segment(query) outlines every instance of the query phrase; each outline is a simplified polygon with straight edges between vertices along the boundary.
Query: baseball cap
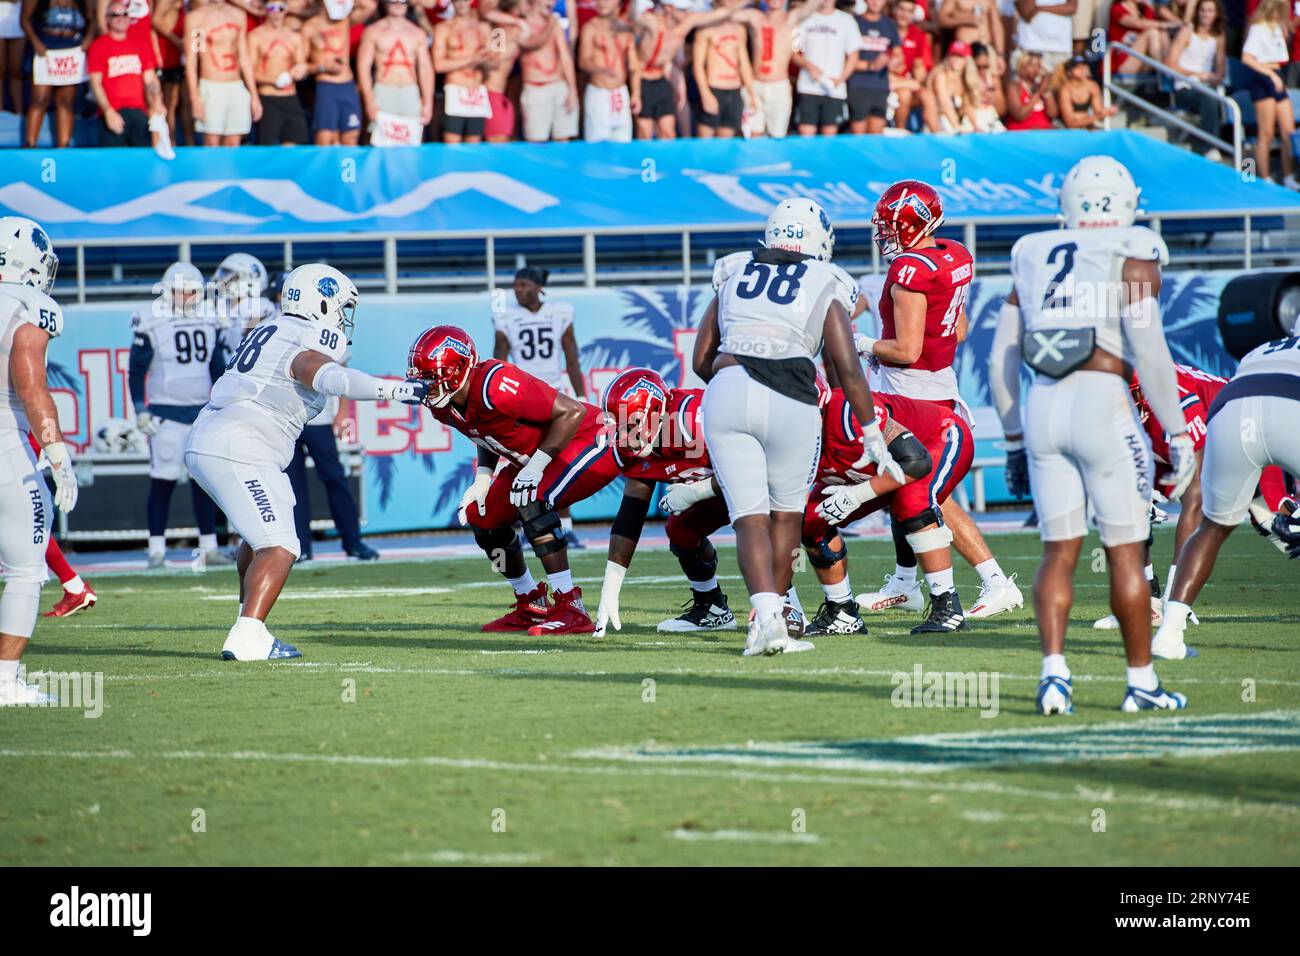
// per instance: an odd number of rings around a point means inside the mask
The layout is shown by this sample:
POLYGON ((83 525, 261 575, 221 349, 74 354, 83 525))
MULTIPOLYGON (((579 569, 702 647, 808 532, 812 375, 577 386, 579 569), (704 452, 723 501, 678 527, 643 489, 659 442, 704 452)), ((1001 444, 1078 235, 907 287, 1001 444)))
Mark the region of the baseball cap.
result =
POLYGON ((972 51, 970 45, 964 41, 957 40, 952 42, 948 48, 948 55, 952 56, 967 57, 971 56, 972 51))

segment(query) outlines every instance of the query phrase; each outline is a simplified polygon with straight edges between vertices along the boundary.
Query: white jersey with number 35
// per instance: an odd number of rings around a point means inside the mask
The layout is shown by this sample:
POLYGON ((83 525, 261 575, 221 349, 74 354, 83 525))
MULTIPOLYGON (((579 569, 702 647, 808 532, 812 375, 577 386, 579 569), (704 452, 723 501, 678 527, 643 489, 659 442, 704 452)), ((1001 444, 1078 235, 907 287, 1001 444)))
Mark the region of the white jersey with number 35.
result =
MULTIPOLYGON (((508 338, 510 348, 509 361, 522 370, 557 388, 567 379, 567 365, 561 341, 563 334, 573 325, 574 309, 570 303, 558 300, 546 300, 535 313, 515 303, 493 316, 494 329, 508 338)), ((564 386, 565 392, 572 392, 571 386, 564 386)))
POLYGON ((1126 357, 1121 321, 1123 298, 1122 272, 1125 259, 1153 261, 1162 266, 1168 263, 1168 250, 1162 238, 1147 227, 1133 226, 1121 228, 1095 228, 1052 230, 1025 235, 1016 242, 1011 251, 1011 273, 1026 333, 1042 329, 1096 329, 1096 346, 1119 357, 1126 357))
POLYGON ((10 358, 15 334, 21 325, 30 324, 46 332, 51 339, 60 335, 63 327, 62 308, 46 294, 32 287, 14 284, 0 285, 0 454, 8 454, 12 449, 26 447, 29 424, 21 398, 10 378, 10 358))
POLYGON ((303 350, 319 351, 335 361, 342 360, 349 346, 346 338, 339 330, 317 325, 292 316, 281 316, 254 328, 244 337, 191 430, 187 450, 248 464, 273 464, 282 470, 290 464, 295 444, 304 426, 325 407, 327 396, 292 378, 288 372, 293 361, 303 350))

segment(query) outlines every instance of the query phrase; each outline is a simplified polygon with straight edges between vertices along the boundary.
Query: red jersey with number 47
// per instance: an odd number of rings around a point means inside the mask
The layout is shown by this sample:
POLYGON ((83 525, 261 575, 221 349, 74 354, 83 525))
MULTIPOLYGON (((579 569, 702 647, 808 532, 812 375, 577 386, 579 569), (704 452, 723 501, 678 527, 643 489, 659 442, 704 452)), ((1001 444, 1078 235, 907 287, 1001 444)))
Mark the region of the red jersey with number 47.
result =
MULTIPOLYGON (((1228 380, 1189 366, 1175 365, 1181 404, 1189 433, 1197 450, 1203 448, 1206 439, 1209 407, 1218 393, 1228 380)), ((1161 466, 1169 462, 1168 437, 1144 398, 1137 406, 1146 431, 1151 441, 1152 451, 1161 466)))
MULTIPOLYGON (((497 454, 516 465, 526 464, 548 429, 557 392, 553 387, 510 364, 496 360, 484 360, 474 367, 469 376, 469 395, 463 412, 451 404, 439 409, 431 409, 434 418, 462 433, 477 445, 497 454)), ((587 413, 575 439, 585 438, 588 442, 603 426, 603 416, 598 408, 584 403, 587 413)))
MULTIPOLYGON (((818 480, 832 484, 841 482, 860 483, 877 472, 873 464, 860 473, 851 467, 862 455, 861 428, 842 391, 837 388, 831 391, 831 398, 824 411, 822 453, 818 468, 818 480)), ((945 432, 956 416, 954 410, 938 403, 881 392, 873 392, 876 418, 882 427, 889 417, 911 432, 920 442, 928 447, 943 439, 945 432)))
POLYGON ((879 303, 882 339, 896 339, 892 291, 895 285, 926 295, 926 307, 924 337, 920 357, 908 367, 881 360, 881 364, 933 371, 951 368, 955 356, 958 320, 964 306, 973 271, 973 260, 963 245, 951 240, 939 239, 936 246, 899 253, 891 262, 879 303))
POLYGON ((711 477, 713 472, 704 441, 701 410, 703 389, 670 389, 658 448, 648 456, 641 458, 625 455, 614 447, 614 457, 624 475, 648 482, 668 482, 693 481, 711 477))

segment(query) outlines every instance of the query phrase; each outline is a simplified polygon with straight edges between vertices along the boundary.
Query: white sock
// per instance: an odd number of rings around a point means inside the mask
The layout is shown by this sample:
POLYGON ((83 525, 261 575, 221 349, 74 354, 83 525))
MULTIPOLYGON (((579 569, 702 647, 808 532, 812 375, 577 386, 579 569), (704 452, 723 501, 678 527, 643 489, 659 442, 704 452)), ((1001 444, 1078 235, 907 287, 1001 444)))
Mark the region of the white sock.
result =
POLYGON ((900 585, 909 590, 915 588, 917 581, 917 566, 905 567, 896 565, 894 575, 900 585))
POLYGON ((706 581, 700 582, 693 581, 689 582, 692 590, 701 593, 710 593, 719 587, 718 580, 716 575, 706 581))
POLYGON ((1177 567, 1176 563, 1170 565, 1165 583, 1165 587, 1163 596, 1167 602, 1171 591, 1175 577, 1177 567))
POLYGON ((1151 581, 1154 577, 1154 569, 1152 563, 1147 563, 1144 568, 1144 576, 1147 581, 1151 581))
POLYGON ((234 640, 238 646, 234 649, 237 654, 250 654, 255 657, 260 647, 268 651, 271 644, 271 638, 263 622, 254 618, 241 615, 238 619, 228 635, 227 640, 228 645, 234 640))
POLYGON ((758 592, 750 596, 751 605, 756 613, 756 617, 761 618, 772 615, 778 615, 782 612, 784 604, 784 598, 775 592, 758 592))
POLYGON ((166 541, 165 536, 160 536, 150 535, 148 539, 148 551, 150 555, 164 554, 166 549, 166 541))
POLYGON ((86 588, 85 582, 78 574, 73 577, 62 585, 64 591, 70 594, 81 594, 86 588))
POLYGON ((216 551, 218 547, 216 534, 201 534, 199 537, 199 548, 204 552, 209 552, 216 551))
POLYGON ((1068 680, 1071 674, 1063 654, 1050 654, 1044 656, 1041 673, 1041 678, 1056 677, 1068 680))
POLYGON ((925 572, 925 579, 930 593, 933 597, 954 590, 954 570, 950 567, 937 572, 925 572))
POLYGON ((991 558, 976 565, 974 569, 980 576, 983 583, 989 586, 1002 586, 1009 583, 995 558, 991 558))
POLYGON ((801 614, 804 612, 796 588, 792 585, 786 593, 785 601, 801 614))
POLYGON ((852 593, 852 588, 849 578, 846 576, 842 581, 837 584, 824 584, 823 589, 827 600, 834 603, 845 603, 851 599, 852 593))
POLYGON ((1145 691, 1155 691, 1159 684, 1153 665, 1149 664, 1141 667, 1127 667, 1127 679, 1129 685, 1145 691))
POLYGON ((529 569, 525 568, 523 575, 521 577, 508 579, 508 580, 517 596, 531 593, 537 586, 535 581, 529 569))
POLYGON ((573 584, 571 570, 567 570, 548 573, 548 580, 551 590, 555 592, 564 593, 571 591, 573 588, 573 584))
POLYGON ((0 660, 0 681, 13 680, 17 679, 20 662, 19 660, 0 660))
POLYGON ((562 517, 560 520, 562 532, 573 532, 573 522, 571 517, 562 517))
POLYGON ((1190 606, 1181 602, 1169 600, 1165 608, 1161 630, 1168 628, 1174 628, 1179 634, 1184 630, 1191 611, 1190 606))

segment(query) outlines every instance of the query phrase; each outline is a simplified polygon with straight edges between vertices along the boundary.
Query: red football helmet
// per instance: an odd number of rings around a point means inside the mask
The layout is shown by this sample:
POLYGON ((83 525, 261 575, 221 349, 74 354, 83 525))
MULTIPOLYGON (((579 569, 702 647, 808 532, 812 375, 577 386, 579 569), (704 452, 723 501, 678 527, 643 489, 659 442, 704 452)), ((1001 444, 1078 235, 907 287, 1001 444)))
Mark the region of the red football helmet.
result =
POLYGON ((818 406, 819 410, 824 410, 831 400, 832 395, 832 391, 826 378, 821 369, 816 369, 816 386, 818 394, 818 406))
POLYGON ((938 193, 931 185, 918 180, 902 180, 888 187, 882 194, 875 208, 873 223, 876 228, 876 241, 883 255, 892 256, 911 248, 923 238, 933 233, 943 222, 942 202, 938 193))
POLYGON ((611 418, 616 446, 638 457, 648 456, 652 452, 662 426, 668 402, 668 387, 660 375, 649 368, 637 367, 621 372, 606 388, 602 402, 602 409, 611 418))
POLYGON ((473 341, 467 333, 455 326, 443 325, 431 328, 422 333, 411 347, 408 357, 408 377, 429 383, 430 388, 423 402, 431 408, 441 408, 446 406, 455 392, 464 384, 473 368, 478 364, 478 356, 473 341))

